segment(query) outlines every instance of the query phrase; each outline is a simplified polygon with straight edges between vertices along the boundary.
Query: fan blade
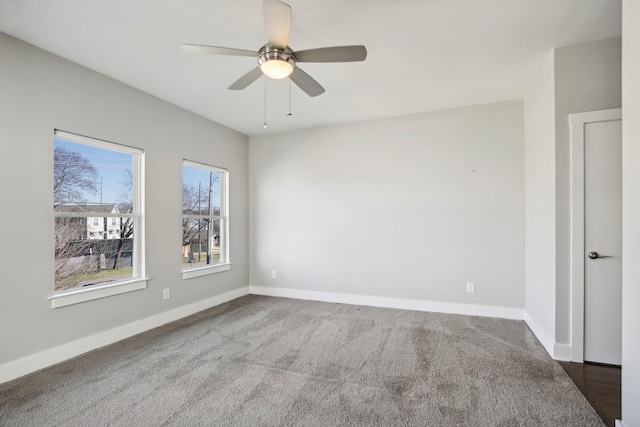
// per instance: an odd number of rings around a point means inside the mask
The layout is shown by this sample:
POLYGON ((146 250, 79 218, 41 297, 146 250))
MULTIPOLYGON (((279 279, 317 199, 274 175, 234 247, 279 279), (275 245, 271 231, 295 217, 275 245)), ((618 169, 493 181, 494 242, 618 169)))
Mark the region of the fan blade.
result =
POLYGON ((243 76, 231 85, 228 89, 233 90, 241 90, 247 87, 259 78, 263 74, 260 68, 258 66, 243 76))
POLYGON ((297 62, 313 62, 317 63, 338 62, 349 62, 364 61, 368 55, 365 46, 359 45, 354 46, 341 46, 312 49, 300 51, 294 53, 297 62))
POLYGON ((268 41, 270 45, 283 49, 287 47, 291 23, 291 8, 289 5, 277 0, 263 0, 263 10, 265 27, 268 41))
POLYGON ((238 49, 203 45, 185 44, 181 44, 181 50, 185 52, 194 53, 199 53, 219 55, 245 56, 250 57, 257 57, 257 52, 253 51, 238 49))
POLYGON ((325 89, 314 79, 308 74, 299 68, 297 66, 289 77, 297 86, 310 96, 313 97, 320 95, 325 92, 325 89))

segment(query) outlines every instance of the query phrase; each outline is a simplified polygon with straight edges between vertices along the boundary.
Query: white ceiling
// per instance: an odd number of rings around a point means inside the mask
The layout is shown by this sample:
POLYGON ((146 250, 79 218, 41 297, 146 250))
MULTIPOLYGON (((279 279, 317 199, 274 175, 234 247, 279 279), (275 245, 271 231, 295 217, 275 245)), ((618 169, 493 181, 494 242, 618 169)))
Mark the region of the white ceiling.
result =
POLYGON ((621 35, 621 0, 397 0, 393 1, 287 0, 292 8, 292 24, 289 45, 295 50, 327 46, 364 44, 369 51, 365 62, 328 64, 305 63, 300 66, 326 88, 324 95, 311 98, 292 85, 292 116, 288 117, 289 81, 266 81, 268 129, 263 129, 265 76, 243 91, 230 91, 226 88, 238 78, 256 66, 254 58, 187 54, 179 50, 182 43, 204 44, 253 50, 258 50, 265 42, 261 0, 0 0, 0 31, 14 36, 248 135, 256 135, 329 124, 522 98, 551 49, 621 35))

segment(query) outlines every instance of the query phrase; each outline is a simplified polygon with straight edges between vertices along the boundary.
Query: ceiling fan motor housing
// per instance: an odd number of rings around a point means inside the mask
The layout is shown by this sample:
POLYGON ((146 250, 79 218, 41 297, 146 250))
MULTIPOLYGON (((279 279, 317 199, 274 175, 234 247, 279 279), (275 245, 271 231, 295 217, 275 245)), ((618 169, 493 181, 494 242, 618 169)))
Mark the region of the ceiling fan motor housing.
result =
POLYGON ((266 44, 258 52, 258 64, 265 74, 272 78, 284 78, 291 74, 296 65, 295 57, 292 50, 288 46, 283 49, 266 44), (267 63, 271 63, 271 60, 275 62, 271 64, 276 65, 275 61, 279 61, 278 64, 285 67, 289 72, 283 71, 281 76, 274 75, 270 75, 263 66, 267 63), (288 63, 288 66, 284 65, 288 63))

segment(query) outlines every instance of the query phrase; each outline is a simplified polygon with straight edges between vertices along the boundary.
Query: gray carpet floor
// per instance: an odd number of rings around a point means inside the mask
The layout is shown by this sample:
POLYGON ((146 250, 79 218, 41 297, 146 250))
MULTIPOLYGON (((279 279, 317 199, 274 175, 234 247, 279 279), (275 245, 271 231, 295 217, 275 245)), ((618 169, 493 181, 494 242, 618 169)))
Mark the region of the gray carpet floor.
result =
POLYGON ((106 347, 0 386, 0 426, 338 426, 603 426, 601 420, 556 361, 550 358, 523 321, 518 321, 252 296, 244 297, 106 347))

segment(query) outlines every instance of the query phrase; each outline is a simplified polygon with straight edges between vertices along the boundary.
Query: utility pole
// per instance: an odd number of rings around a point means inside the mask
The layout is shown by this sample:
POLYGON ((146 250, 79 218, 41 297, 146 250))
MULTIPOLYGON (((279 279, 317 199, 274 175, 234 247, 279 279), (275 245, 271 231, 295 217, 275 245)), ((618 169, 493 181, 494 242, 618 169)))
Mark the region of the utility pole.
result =
POLYGON ((213 253, 213 249, 215 245, 215 228, 213 223, 214 207, 214 172, 209 171, 209 215, 207 235, 208 246, 207 249, 207 265, 214 263, 211 258, 213 253))

